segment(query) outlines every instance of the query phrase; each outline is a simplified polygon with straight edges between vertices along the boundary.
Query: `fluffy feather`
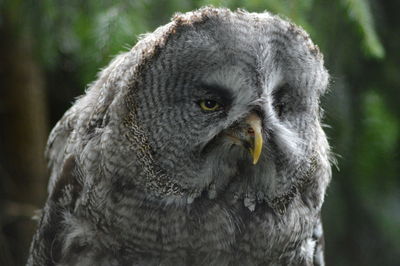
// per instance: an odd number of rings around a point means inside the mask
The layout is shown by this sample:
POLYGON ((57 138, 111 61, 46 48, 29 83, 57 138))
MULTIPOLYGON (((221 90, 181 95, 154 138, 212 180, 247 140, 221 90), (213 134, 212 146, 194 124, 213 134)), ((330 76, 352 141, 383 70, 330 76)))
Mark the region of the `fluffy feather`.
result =
POLYGON ((28 265, 314 265, 323 265, 322 234, 319 216, 326 188, 330 179, 329 146, 320 124, 319 97, 326 89, 328 78, 321 54, 303 30, 289 22, 268 13, 259 14, 206 7, 186 14, 177 14, 170 23, 143 37, 131 51, 118 56, 100 73, 98 78, 56 125, 49 138, 47 154, 51 171, 48 199, 36 234, 32 243, 28 265), (259 162, 254 166, 244 140, 252 138, 246 122, 250 114, 261 120, 264 144, 259 162), (223 107, 213 112, 202 111, 197 102, 212 99, 223 107), (226 135, 236 135, 236 141, 226 135))

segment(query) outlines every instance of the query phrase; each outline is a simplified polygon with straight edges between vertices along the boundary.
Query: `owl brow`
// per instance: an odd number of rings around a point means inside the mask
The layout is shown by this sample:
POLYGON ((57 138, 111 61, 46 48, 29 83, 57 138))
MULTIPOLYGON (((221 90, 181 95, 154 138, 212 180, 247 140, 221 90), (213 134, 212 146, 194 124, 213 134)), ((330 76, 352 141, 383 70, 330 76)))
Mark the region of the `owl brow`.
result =
POLYGON ((232 103, 233 99, 233 95, 231 91, 227 88, 217 84, 201 84, 200 88, 204 91, 206 96, 216 97, 219 102, 224 105, 229 105, 232 103))

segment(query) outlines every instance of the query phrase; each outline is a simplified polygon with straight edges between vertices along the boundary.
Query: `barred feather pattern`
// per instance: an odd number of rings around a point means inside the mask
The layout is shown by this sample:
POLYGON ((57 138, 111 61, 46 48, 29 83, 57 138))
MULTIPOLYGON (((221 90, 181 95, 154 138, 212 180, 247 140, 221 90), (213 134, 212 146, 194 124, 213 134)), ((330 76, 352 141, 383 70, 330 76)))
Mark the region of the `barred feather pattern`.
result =
POLYGON ((321 53, 302 29, 287 21, 266 12, 259 14, 206 7, 192 12, 176 15, 170 23, 143 37, 133 49, 116 57, 56 125, 49 137, 47 154, 51 171, 48 199, 31 246, 28 265, 285 265, 323 265, 323 237, 320 211, 331 175, 329 146, 320 124, 321 116, 319 98, 325 92, 328 82, 328 74, 324 67, 321 53), (263 148, 259 162, 253 166, 248 150, 226 138, 227 132, 239 135, 246 126, 245 119, 251 113, 257 114, 262 121, 263 148), (222 102, 224 108, 215 112, 203 112, 197 101, 211 98, 222 102))

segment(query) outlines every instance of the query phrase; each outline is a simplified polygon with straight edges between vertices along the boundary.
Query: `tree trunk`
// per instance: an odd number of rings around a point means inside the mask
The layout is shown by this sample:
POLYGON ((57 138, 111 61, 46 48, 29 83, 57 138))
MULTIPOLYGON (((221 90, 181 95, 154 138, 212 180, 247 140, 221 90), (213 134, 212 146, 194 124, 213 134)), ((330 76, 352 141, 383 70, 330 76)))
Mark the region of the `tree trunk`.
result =
POLYGON ((46 185, 47 181, 46 164, 44 158, 44 149, 48 131, 44 84, 43 75, 33 56, 32 49, 32 39, 25 29, 21 29, 17 22, 7 18, 7 14, 3 14, 0 26, 0 125, 0 218, 1 229, 0 236, 2 242, 0 246, 0 265, 7 265, 11 264, 20 265, 25 264, 29 246, 36 224, 31 218, 34 214, 34 210, 38 208, 43 204, 46 193, 46 185), (6 259, 8 264, 3 264, 6 259))

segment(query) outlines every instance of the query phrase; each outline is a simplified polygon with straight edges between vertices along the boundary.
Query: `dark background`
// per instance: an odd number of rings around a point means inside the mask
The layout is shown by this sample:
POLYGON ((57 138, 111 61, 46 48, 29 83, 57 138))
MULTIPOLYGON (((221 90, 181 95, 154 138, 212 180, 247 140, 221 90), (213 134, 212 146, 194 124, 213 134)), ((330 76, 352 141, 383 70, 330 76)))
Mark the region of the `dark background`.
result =
POLYGON ((117 1, 95 0, 88 1, 68 0, 0 0, 0 265, 23 265, 26 260, 28 248, 35 226, 32 216, 45 200, 48 175, 43 153, 49 131, 78 95, 82 94, 88 83, 96 79, 96 73, 110 61, 113 56, 132 47, 135 43, 139 34, 154 30, 157 26, 167 23, 171 15, 178 11, 183 12, 208 4, 258 11, 268 10, 289 18, 306 29, 325 55, 326 65, 332 77, 330 92, 322 99, 325 115, 326 130, 338 162, 338 167, 334 167, 332 180, 323 209, 323 216, 326 238, 326 256, 328 265, 400 265, 400 155, 399 151, 400 121, 400 0, 379 0, 239 0, 233 1, 155 0, 117 1))

